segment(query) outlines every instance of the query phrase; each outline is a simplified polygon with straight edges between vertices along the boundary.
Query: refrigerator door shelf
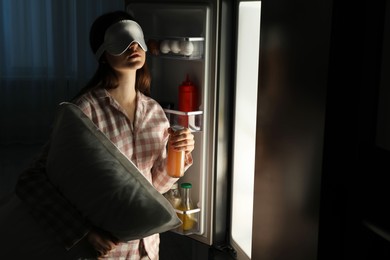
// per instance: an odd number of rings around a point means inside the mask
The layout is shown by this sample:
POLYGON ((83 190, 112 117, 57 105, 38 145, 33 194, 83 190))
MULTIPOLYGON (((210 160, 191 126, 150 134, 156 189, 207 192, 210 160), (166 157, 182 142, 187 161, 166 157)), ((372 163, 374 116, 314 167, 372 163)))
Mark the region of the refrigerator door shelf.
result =
POLYGON ((165 38, 149 37, 147 41, 148 49, 150 50, 149 53, 152 57, 171 58, 175 59, 194 60, 202 60, 204 51, 204 37, 163 37, 165 38))
POLYGON ((202 131, 202 129, 203 111, 194 111, 186 112, 169 109, 164 109, 171 126, 181 126, 187 128, 188 128, 193 132, 198 132, 202 131))
POLYGON ((200 234, 199 224, 200 208, 196 208, 194 209, 183 211, 178 209, 174 209, 183 223, 181 226, 175 229, 171 230, 172 232, 183 235, 187 235, 200 234))

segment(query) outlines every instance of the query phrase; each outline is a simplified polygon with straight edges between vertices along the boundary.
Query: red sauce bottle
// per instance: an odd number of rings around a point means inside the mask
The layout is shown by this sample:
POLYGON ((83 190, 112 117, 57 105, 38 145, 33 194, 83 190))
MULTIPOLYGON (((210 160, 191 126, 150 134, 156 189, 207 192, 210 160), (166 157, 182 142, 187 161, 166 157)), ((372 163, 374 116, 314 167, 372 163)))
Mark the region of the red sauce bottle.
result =
MULTIPOLYGON (((189 76, 187 73, 186 79, 179 87, 179 95, 178 110, 181 111, 186 112, 195 111, 198 109, 197 100, 197 92, 196 88, 189 78, 189 76)), ((188 117, 187 115, 183 116, 179 116, 179 124, 184 127, 188 128, 189 127, 188 122, 189 122, 188 117)))
POLYGON ((181 111, 185 112, 196 111, 198 106, 197 105, 197 92, 196 88, 189 78, 189 77, 188 73, 186 79, 179 87, 179 96, 178 109, 181 111))

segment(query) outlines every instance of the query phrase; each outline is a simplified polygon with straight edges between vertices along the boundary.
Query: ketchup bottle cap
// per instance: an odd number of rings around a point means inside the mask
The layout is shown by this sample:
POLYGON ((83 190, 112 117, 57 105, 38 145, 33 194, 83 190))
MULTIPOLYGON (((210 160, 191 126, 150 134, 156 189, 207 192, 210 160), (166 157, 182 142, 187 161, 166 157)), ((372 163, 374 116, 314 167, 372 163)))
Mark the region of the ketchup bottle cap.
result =
POLYGON ((192 85, 194 84, 190 81, 188 73, 186 76, 186 80, 182 82, 182 86, 192 85))

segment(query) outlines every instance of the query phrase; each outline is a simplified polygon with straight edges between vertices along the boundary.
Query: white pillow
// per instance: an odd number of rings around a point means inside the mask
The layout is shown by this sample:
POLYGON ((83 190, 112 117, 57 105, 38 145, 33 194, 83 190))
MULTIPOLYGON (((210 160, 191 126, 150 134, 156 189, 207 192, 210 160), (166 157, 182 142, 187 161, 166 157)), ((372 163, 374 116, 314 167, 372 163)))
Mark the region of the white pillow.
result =
POLYGON ((120 152, 117 148, 76 105, 69 103, 61 103, 59 109, 52 134, 47 163, 47 173, 50 179, 63 195, 94 225, 109 232, 122 241, 128 241, 167 231, 179 226, 181 222, 170 204, 150 183, 130 160, 120 152))

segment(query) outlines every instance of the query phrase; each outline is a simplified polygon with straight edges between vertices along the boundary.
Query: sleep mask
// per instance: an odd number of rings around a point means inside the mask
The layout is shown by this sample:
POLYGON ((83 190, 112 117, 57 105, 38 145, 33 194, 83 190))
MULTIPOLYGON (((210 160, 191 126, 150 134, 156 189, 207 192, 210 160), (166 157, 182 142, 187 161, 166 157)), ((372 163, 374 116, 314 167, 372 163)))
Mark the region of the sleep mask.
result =
POLYGON ((104 37, 104 41, 101 45, 96 52, 95 55, 98 61, 105 50, 112 55, 118 56, 124 53, 127 49, 133 42, 137 42, 140 46, 146 53, 147 49, 147 46, 145 42, 143 33, 142 29, 139 24, 134 21, 130 20, 122 20, 110 26, 106 31, 104 37))

